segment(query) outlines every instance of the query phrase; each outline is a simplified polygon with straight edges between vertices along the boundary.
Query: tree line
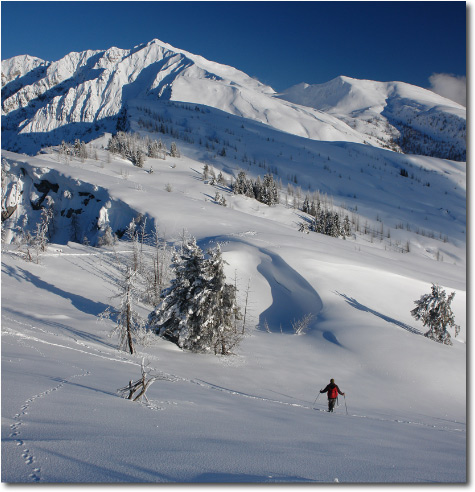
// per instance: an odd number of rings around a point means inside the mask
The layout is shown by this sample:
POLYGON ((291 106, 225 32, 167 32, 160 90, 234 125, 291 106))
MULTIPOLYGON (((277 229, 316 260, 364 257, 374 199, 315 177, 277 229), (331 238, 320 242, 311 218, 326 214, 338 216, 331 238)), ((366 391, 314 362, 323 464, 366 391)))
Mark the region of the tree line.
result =
POLYGON ((131 161, 136 167, 143 167, 145 162, 146 158, 157 158, 166 159, 167 154, 173 157, 180 157, 180 153, 175 142, 171 143, 169 152, 166 146, 161 139, 157 140, 146 137, 145 138, 135 133, 130 133, 119 131, 109 139, 107 148, 111 153, 120 155, 124 158, 131 161))

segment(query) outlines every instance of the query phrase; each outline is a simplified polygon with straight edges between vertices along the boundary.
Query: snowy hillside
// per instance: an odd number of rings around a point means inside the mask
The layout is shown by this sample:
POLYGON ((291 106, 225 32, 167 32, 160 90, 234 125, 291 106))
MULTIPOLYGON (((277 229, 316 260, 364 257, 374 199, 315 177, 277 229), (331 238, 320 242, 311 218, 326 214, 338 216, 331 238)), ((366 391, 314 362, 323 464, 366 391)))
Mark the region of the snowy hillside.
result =
MULTIPOLYGON (((382 483, 457 483, 466 481, 466 162, 395 152, 383 148, 384 129, 373 138, 355 112, 367 103, 368 114, 376 111, 376 95, 380 93, 380 118, 385 118, 385 91, 377 84, 354 99, 337 92, 325 107, 311 108, 312 101, 284 102, 269 88, 238 71, 155 41, 131 50, 73 53, 54 64, 20 57, 1 63, 9 96, 3 100, 4 148, 2 154, 2 482, 157 483, 382 483), (160 286, 167 287, 172 279, 171 258, 186 237, 194 236, 203 252, 220 244, 227 281, 238 289, 238 301, 245 312, 243 341, 228 356, 190 352, 152 333, 136 332, 136 354, 120 351, 114 323, 125 266, 140 263, 144 278, 159 270, 160 286), (415 303, 434 283, 455 296, 452 307, 460 332, 449 347, 423 336, 428 329, 410 315, 415 303), (140 377, 142 359, 159 378, 147 391, 148 401, 132 402, 116 391, 140 377), (344 393, 334 414, 327 413, 326 395, 318 393, 333 377, 344 393), (310 205, 346 227, 315 233, 317 213, 310 205), (140 246, 128 240, 131 222, 148 237, 140 246), (262 191, 269 182, 275 184, 275 201, 266 205, 262 191), (310 321, 304 333, 296 334, 293 327, 307 316, 310 321), (100 319, 109 310, 112 319, 100 319)), ((144 294, 134 307, 144 319, 158 306, 144 294)))
POLYGON ((401 150, 406 153, 430 155, 462 161, 466 159, 466 108, 431 91, 402 82, 379 82, 367 80, 359 80, 342 76, 324 84, 309 85, 304 83, 291 87, 280 96, 292 102, 320 110, 337 117, 359 132, 365 134, 370 142, 376 145, 401 150))

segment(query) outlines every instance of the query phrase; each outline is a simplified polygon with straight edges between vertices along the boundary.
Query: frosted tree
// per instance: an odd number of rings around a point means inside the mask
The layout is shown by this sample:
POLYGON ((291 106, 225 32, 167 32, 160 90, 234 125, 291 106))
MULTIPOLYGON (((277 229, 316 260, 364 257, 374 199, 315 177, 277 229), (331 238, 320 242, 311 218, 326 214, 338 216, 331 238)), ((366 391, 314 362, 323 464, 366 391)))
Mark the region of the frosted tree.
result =
POLYGON ((175 142, 172 142, 170 148, 170 153, 171 157, 180 157, 180 153, 177 146, 175 142))
POLYGON ((411 315, 417 320, 421 320, 424 326, 428 326, 429 330, 425 334, 425 336, 440 343, 448 345, 452 345, 451 337, 448 328, 450 327, 454 328, 456 337, 461 328, 455 324, 455 319, 450 305, 455 295, 454 291, 447 297, 446 293, 440 286, 433 284, 431 289, 431 293, 423 295, 419 300, 414 301, 417 307, 411 310, 411 315))
MULTIPOLYGON (((135 310, 141 292, 136 288, 136 279, 137 273, 130 266, 123 267, 122 279, 118 283, 119 292, 115 297, 119 299, 119 305, 117 310, 116 325, 111 335, 118 335, 118 348, 133 354, 135 354, 134 341, 146 338, 145 337, 146 320, 135 310)), ((103 318, 108 317, 109 313, 100 315, 103 318)))
POLYGON ((117 240, 117 239, 109 224, 99 231, 98 235, 97 244, 99 247, 106 246, 111 246, 115 244, 117 240))
POLYGON ((176 253, 173 258, 172 268, 176 276, 171 282, 170 286, 161 293, 162 303, 149 315, 149 324, 156 333, 164 338, 169 340, 184 348, 191 348, 189 340, 194 338, 195 318, 196 314, 189 310, 190 300, 197 295, 203 281, 202 274, 204 258, 201 250, 196 244, 196 240, 192 239, 183 242, 180 254, 176 253))
POLYGON ((237 326, 237 320, 241 319, 241 313, 236 300, 237 290, 235 286, 227 283, 224 271, 224 260, 219 246, 209 252, 209 259, 205 261, 204 276, 206 283, 199 296, 193 300, 194 307, 199 315, 201 326, 198 342, 201 348, 214 350, 215 354, 227 355, 241 341, 242 335, 237 326))
POLYGON ((245 194, 246 188, 246 183, 247 179, 246 178, 246 174, 244 171, 240 171, 233 186, 233 193, 236 194, 245 194))
POLYGON ((195 239, 191 238, 184 242, 181 253, 175 255, 173 266, 176 277, 171 281, 171 286, 162 293, 162 303, 149 315, 149 324, 156 333, 183 348, 196 352, 205 352, 212 351, 216 354, 227 354, 239 343, 241 336, 236 326, 236 320, 240 318, 240 312, 236 302, 236 287, 225 283, 224 264, 219 247, 209 253, 209 259, 205 258, 195 239))
POLYGON ((205 164, 203 168, 202 177, 203 181, 207 181, 209 177, 209 168, 208 164, 205 164))
POLYGON ((272 206, 278 203, 278 193, 277 186, 273 178, 272 174, 268 173, 264 177, 262 188, 262 197, 261 201, 269 206, 272 206))

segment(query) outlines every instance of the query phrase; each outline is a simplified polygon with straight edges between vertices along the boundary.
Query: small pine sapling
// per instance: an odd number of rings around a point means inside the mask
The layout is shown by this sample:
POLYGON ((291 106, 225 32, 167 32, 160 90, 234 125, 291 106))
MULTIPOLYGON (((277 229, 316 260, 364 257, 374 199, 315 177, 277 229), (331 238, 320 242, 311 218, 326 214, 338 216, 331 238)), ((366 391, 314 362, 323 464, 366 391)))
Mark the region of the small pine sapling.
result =
POLYGON ((455 324, 455 319, 450 305, 456 293, 452 292, 448 297, 445 291, 440 286, 433 284, 430 294, 423 295, 419 300, 415 301, 416 307, 411 311, 411 315, 417 320, 421 320, 424 326, 428 326, 429 330, 425 334, 425 336, 435 341, 448 345, 452 345, 451 336, 448 331, 448 327, 454 328, 456 337, 460 330, 459 326, 455 324))

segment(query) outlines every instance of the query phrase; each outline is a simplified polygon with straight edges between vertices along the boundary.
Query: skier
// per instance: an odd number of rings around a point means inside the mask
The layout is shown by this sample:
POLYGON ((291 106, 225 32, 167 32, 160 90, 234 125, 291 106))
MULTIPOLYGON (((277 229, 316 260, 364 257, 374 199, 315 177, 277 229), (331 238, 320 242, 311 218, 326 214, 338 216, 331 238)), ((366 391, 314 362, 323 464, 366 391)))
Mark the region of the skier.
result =
POLYGON ((335 383, 334 379, 331 379, 329 384, 322 390, 320 390, 320 393, 327 393, 328 397, 328 412, 333 412, 333 410, 337 400, 338 394, 342 395, 346 395, 339 388, 335 383))

